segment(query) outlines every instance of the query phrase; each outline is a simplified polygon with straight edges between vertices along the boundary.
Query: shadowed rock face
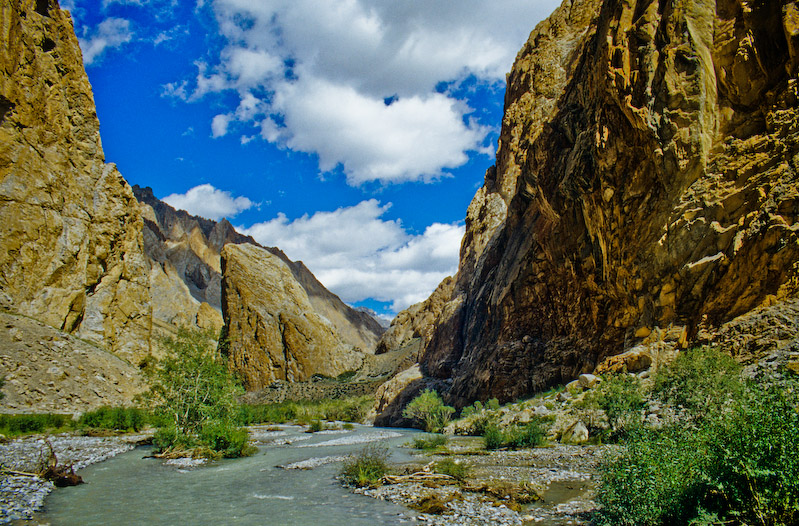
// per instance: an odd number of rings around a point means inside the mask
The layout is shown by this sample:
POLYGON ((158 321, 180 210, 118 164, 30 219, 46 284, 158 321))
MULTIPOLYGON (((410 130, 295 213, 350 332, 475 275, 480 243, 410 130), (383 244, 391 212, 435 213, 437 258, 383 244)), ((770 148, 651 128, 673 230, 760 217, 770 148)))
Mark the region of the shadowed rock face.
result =
POLYGON ((486 182, 470 206, 456 287, 421 355, 423 373, 452 380, 449 397, 456 404, 492 397, 510 400, 591 371, 604 358, 636 346, 678 348, 722 338, 727 323, 756 309, 760 317, 790 311, 790 301, 799 291, 799 129, 797 122, 799 12, 792 2, 582 0, 566 3, 532 33, 508 78, 505 113, 496 167, 487 172, 486 182))
POLYGON ((101 342, 125 360, 136 363, 149 352, 151 317, 149 301, 148 265, 143 253, 142 222, 133 192, 113 165, 105 164, 91 87, 83 67, 81 53, 68 13, 59 9, 56 2, 3 1, 0 16, 0 154, 0 288, 11 300, 13 309, 94 342, 101 342))
POLYGON ((227 244, 222 251, 223 282, 222 287, 222 303, 229 346, 228 353, 232 367, 240 374, 248 390, 261 389, 276 380, 303 381, 316 374, 332 377, 357 369, 363 364, 364 354, 343 342, 332 324, 314 311, 307 292, 295 278, 290 268, 282 259, 266 249, 248 244, 241 245, 227 244))

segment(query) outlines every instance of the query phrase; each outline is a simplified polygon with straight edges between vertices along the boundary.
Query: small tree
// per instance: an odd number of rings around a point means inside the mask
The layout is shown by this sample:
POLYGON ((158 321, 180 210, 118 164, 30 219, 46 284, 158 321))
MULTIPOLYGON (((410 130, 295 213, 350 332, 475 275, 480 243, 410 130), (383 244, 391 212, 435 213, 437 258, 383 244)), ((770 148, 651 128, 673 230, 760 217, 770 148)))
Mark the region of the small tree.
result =
POLYGON ((449 421, 451 416, 455 412, 454 408, 445 405, 437 392, 426 388, 420 395, 415 398, 407 405, 403 411, 403 417, 415 420, 424 424, 425 431, 430 432, 440 432, 449 421))
POLYGON ((187 448, 201 445, 225 456, 240 456, 247 443, 247 432, 235 424, 238 407, 237 398, 243 391, 229 371, 225 359, 214 352, 213 340, 207 334, 180 329, 175 338, 167 338, 163 342, 169 353, 150 372, 150 390, 145 397, 151 404, 161 424, 155 438, 157 446, 163 450, 187 448))

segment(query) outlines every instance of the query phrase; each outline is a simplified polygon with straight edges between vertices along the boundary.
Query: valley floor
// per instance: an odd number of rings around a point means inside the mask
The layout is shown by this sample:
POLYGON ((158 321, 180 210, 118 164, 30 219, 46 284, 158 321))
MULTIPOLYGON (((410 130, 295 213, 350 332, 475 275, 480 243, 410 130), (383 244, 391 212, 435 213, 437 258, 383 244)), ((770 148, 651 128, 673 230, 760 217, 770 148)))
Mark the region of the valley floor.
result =
POLYGON ((615 446, 572 446, 562 445, 513 451, 499 450, 487 452, 482 449, 482 439, 473 437, 451 437, 446 449, 434 453, 417 455, 418 463, 395 466, 398 471, 409 473, 418 472, 447 458, 466 466, 467 476, 459 483, 412 481, 383 485, 375 488, 355 489, 359 493, 419 509, 430 508, 437 513, 419 513, 415 519, 429 524, 442 525, 470 525, 474 524, 511 525, 539 524, 546 525, 590 525, 588 514, 597 507, 592 499, 598 465, 604 455, 615 453, 615 446), (541 499, 529 502, 536 495, 541 499))

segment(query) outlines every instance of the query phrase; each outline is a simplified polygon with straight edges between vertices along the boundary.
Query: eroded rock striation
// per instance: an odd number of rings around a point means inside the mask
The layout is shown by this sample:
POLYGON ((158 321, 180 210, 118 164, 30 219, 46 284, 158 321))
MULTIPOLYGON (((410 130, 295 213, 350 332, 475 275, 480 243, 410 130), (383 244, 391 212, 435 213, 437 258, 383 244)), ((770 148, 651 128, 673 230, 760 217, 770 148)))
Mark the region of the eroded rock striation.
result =
POLYGON ((569 0, 534 30, 509 75, 497 162, 469 208, 457 283, 420 356, 423 374, 452 380, 448 398, 455 404, 492 397, 507 401, 590 372, 607 357, 633 349, 680 349, 697 343, 728 342, 732 328, 755 325, 738 319, 755 311, 762 326, 764 316, 790 316, 792 301, 799 293, 799 148, 798 98, 799 7, 795 1, 675 1, 569 0))
POLYGON ((69 14, 59 9, 56 1, 3 1, 0 6, 0 246, 0 290, 12 300, 13 309, 107 347, 133 364, 148 354, 151 326, 148 273, 149 269, 143 250, 142 221, 133 193, 113 164, 105 164, 91 87, 83 67, 82 57, 69 14))
POLYGON ((343 342, 333 324, 315 311, 308 294, 285 261, 270 251, 256 246, 227 244, 222 251, 222 267, 223 271, 222 298, 226 334, 229 341, 227 352, 232 366, 241 376, 248 390, 256 390, 267 386, 275 380, 301 381, 310 379, 314 374, 335 377, 345 372, 357 370, 363 364, 364 354, 353 346, 343 342))

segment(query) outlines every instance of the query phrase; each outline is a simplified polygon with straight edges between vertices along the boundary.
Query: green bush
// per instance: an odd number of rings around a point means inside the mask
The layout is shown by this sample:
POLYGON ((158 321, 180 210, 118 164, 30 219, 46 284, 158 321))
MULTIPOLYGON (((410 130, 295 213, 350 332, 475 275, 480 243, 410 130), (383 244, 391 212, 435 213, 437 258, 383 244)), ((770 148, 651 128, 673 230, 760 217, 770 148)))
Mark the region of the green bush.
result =
MULTIPOLYGON (((799 419, 799 389, 795 386, 784 388, 737 384, 728 378, 722 382, 725 386, 723 411, 705 412, 698 408, 683 421, 658 430, 642 429, 630 435, 621 456, 602 465, 597 500, 601 506, 597 522, 602 525, 648 525, 725 523, 774 525, 799 523, 799 419)), ((696 397, 690 404, 709 399, 707 390, 717 387, 720 380, 716 374, 709 374, 706 383, 698 377, 689 374, 690 382, 700 391, 691 395, 696 397)))
POLYGON ((435 463, 433 468, 434 472, 448 475, 459 481, 465 480, 469 471, 468 466, 448 457, 435 463))
POLYGON ((486 449, 493 450, 503 447, 504 443, 504 437, 502 432, 497 425, 492 423, 486 426, 484 430, 483 437, 486 449))
POLYGON ((131 407, 111 407, 105 406, 83 414, 78 421, 78 425, 91 428, 124 431, 138 431, 146 425, 146 414, 142 409, 131 407))
POLYGON ((690 414, 701 414, 720 410, 730 400, 738 398, 742 395, 744 387, 740 379, 741 366, 732 357, 710 347, 703 347, 688 350, 680 353, 673 363, 659 369, 654 378, 654 395, 669 404, 686 408, 690 414))
POLYGON ((43 414, 0 414, 0 432, 5 435, 12 436, 31 433, 40 433, 49 430, 55 430, 64 428, 70 426, 72 423, 70 415, 42 413, 43 414))
POLYGON ((323 430, 324 428, 324 424, 319 420, 316 419, 311 421, 308 427, 307 432, 312 433, 318 432, 323 430))
POLYGON ((454 412, 454 408, 445 405, 437 392, 426 388, 422 393, 412 400, 403 410, 403 417, 411 419, 423 423, 425 431, 430 432, 440 432, 449 421, 451 416, 454 412))
POLYGON ((624 373, 604 376, 601 383, 587 392, 582 401, 578 403, 578 407, 588 409, 602 409, 607 416, 611 429, 611 438, 620 439, 633 430, 641 426, 643 422, 641 411, 645 405, 645 398, 640 378, 624 373))
POLYGON ((234 458, 248 455, 253 452, 252 447, 248 445, 248 433, 246 429, 237 426, 229 422, 225 422, 214 420, 206 423, 200 431, 199 436, 200 442, 207 446, 220 455, 226 458, 234 458))
POLYGON ((389 453, 388 448, 377 444, 370 444, 349 460, 345 462, 341 473, 342 478, 348 483, 356 485, 360 487, 365 486, 374 485, 378 483, 382 477, 388 473, 388 461, 389 453))
POLYGON ((460 418, 466 418, 473 415, 478 414, 483 411, 483 404, 478 400, 473 403, 473 405, 464 407, 461 411, 460 418))
POLYGON ((448 441, 448 437, 443 434, 434 434, 429 436, 423 436, 415 437, 413 441, 413 446, 415 449, 432 450, 446 445, 448 441))
POLYGON ((500 406, 499 402, 497 398, 491 398, 493 399, 489 399, 486 403, 486 409, 493 411, 499 410, 500 406))
POLYGON ((503 437, 504 445, 513 449, 530 448, 537 447, 545 444, 546 432, 538 420, 533 420, 528 423, 521 426, 512 426, 506 430, 503 437))
POLYGON ((546 444, 546 432, 539 420, 533 420, 526 424, 518 426, 514 425, 503 430, 493 423, 488 425, 485 429, 483 436, 486 449, 491 450, 502 448, 507 448, 516 449, 537 447, 546 444))
POLYGON ((236 425, 241 413, 237 398, 243 391, 228 369, 226 360, 216 352, 212 338, 207 334, 179 329, 177 336, 163 341, 167 351, 166 357, 149 370, 150 389, 145 398, 151 405, 160 425, 154 441, 160 451, 187 449, 195 445, 206 446, 218 454, 231 457, 248 449, 240 444, 242 435, 246 446, 246 430, 239 430, 236 425))

